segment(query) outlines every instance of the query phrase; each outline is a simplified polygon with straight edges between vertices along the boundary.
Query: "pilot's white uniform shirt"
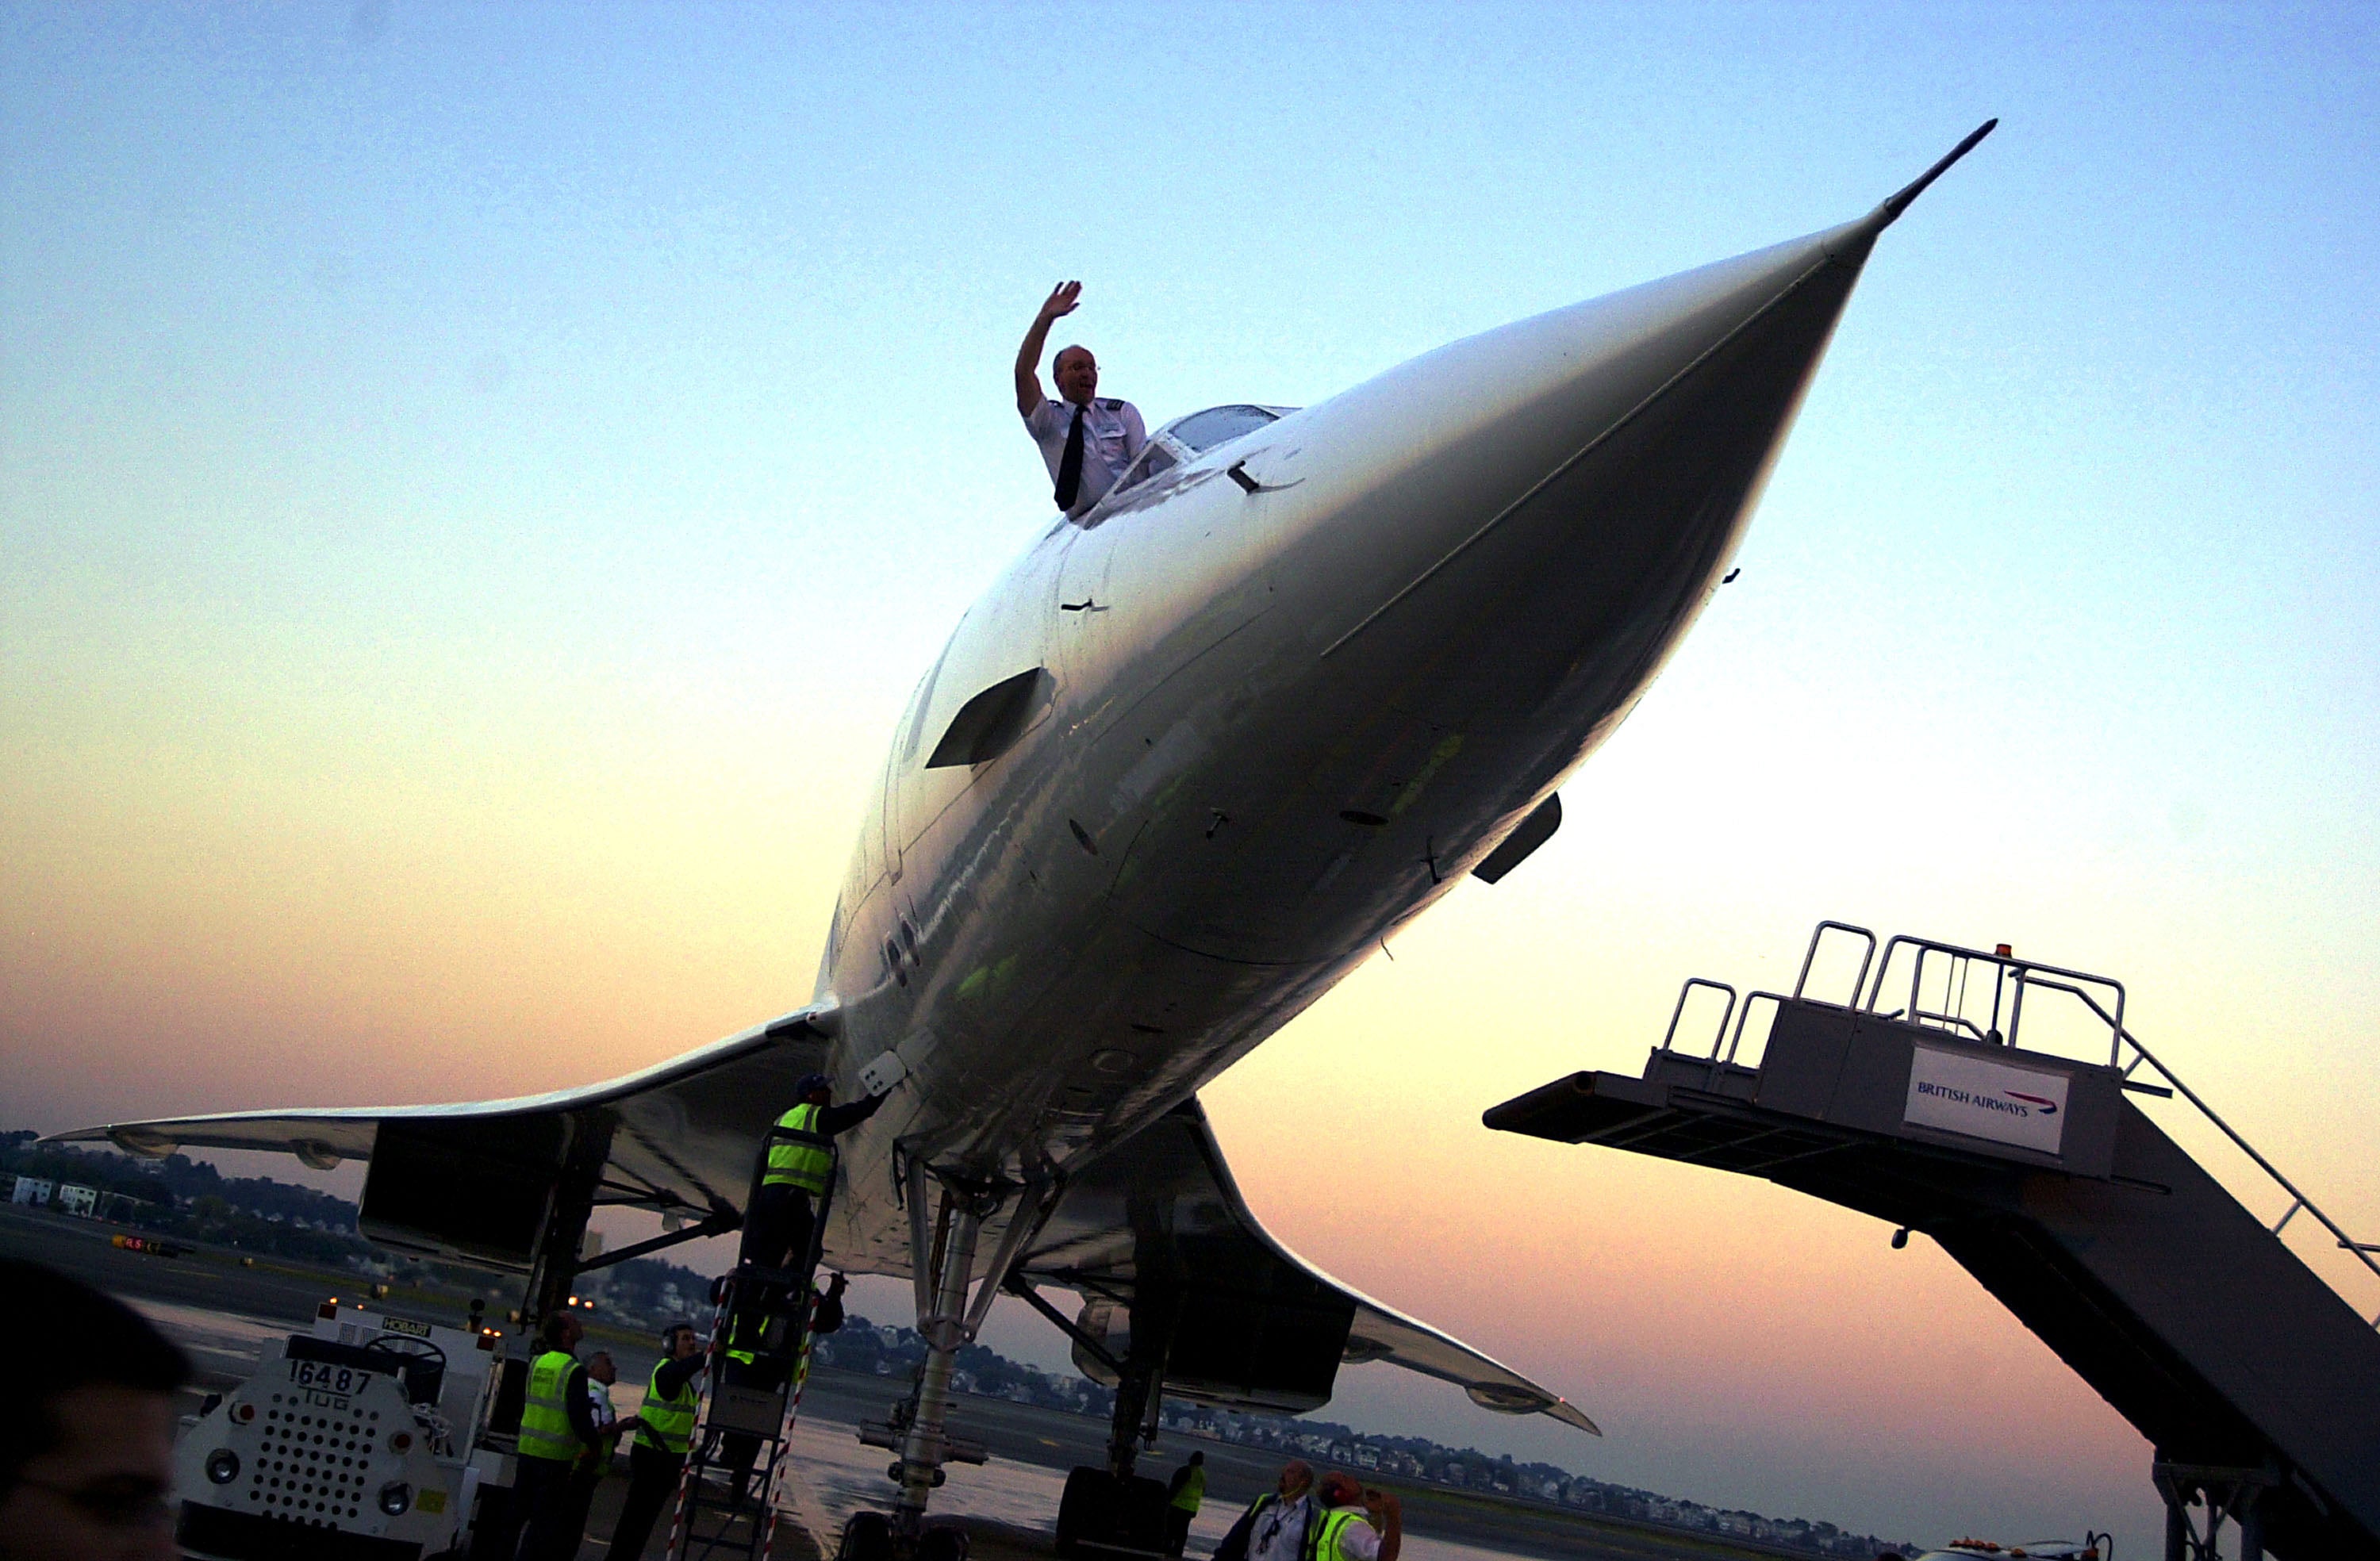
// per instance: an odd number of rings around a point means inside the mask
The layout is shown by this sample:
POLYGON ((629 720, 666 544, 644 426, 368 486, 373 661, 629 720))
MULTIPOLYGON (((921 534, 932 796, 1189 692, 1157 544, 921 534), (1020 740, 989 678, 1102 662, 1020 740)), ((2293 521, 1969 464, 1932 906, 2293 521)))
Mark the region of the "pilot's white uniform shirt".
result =
POLYGON ((1306 1527, 1315 1514, 1316 1505, 1310 1492, 1286 1503, 1277 1497, 1257 1515, 1248 1536, 1247 1561, 1298 1561, 1306 1527))
MULTIPOLYGON (((1096 397, 1085 410, 1084 457, 1076 502, 1068 513, 1079 517, 1109 491, 1147 442, 1141 414, 1127 401, 1096 397)), ((1073 404, 1061 400, 1048 400, 1023 419, 1044 456, 1053 486, 1059 474, 1075 412, 1073 404)))

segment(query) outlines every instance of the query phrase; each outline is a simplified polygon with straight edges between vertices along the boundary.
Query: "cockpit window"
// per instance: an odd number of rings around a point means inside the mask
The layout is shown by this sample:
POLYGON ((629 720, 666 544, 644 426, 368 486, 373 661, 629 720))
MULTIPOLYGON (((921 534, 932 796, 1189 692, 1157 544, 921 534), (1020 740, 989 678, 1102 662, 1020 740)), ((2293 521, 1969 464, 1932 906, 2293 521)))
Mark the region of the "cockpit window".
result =
POLYGON ((1115 491, 1121 492, 1163 473, 1178 464, 1175 456, 1162 439, 1152 439, 1145 444, 1143 450, 1115 486, 1115 491))
POLYGON ((1213 407, 1185 416, 1156 430, 1102 502, 1077 524, 1095 526, 1121 497, 1178 466, 1280 419, 1289 409, 1242 404, 1213 407))
POLYGON ((1214 407, 1186 416, 1161 430, 1193 451, 1202 452, 1229 442, 1278 419, 1279 413, 1255 405, 1232 405, 1214 407))

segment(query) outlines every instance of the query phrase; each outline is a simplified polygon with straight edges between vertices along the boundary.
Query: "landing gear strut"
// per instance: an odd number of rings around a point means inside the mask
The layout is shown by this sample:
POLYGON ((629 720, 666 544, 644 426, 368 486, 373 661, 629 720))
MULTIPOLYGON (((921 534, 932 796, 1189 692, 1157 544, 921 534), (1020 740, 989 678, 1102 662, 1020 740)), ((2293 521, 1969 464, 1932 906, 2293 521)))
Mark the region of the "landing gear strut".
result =
POLYGON ((1130 1341, 1123 1359, 1106 1358, 1118 1379, 1105 1469, 1077 1467, 1069 1473, 1058 1517, 1055 1547, 1057 1555, 1067 1561, 1082 1555, 1085 1544, 1097 1545, 1103 1555, 1118 1551, 1163 1556, 1168 1491, 1162 1481, 1136 1476, 1138 1453, 1156 1443, 1161 1410, 1164 1367, 1172 1331, 1172 1318, 1153 1301, 1135 1301, 1131 1310, 1130 1341))
POLYGON ((921 1276, 920 1294, 931 1294, 930 1309, 920 1313, 918 1327, 929 1347, 911 1404, 900 1460, 893 1472, 902 1486, 892 1515, 895 1542, 913 1545, 923 1531, 923 1519, 933 1488, 942 1482, 950 1385, 956 1352, 971 1337, 965 1317, 978 1238, 987 1211, 953 1189, 942 1193, 936 1257, 930 1277, 921 1276))
POLYGON ((838 1561, 889 1561, 897 1556, 922 1561, 965 1561, 966 1535, 957 1529, 926 1529, 925 1519, 931 1492, 944 1482, 947 1462, 986 1462, 982 1445, 951 1434, 946 1423, 956 1351, 975 1338, 1004 1278, 1056 1204, 1056 1188, 1039 1189, 1018 1206, 990 1263, 979 1265, 977 1253, 984 1225, 1007 1204, 1008 1192, 947 1183, 933 1189, 923 1163, 911 1161, 906 1176, 917 1327, 928 1349, 911 1395, 884 1422, 861 1426, 860 1442, 898 1453, 887 1474, 900 1486, 891 1514, 859 1513, 846 1524, 838 1561))

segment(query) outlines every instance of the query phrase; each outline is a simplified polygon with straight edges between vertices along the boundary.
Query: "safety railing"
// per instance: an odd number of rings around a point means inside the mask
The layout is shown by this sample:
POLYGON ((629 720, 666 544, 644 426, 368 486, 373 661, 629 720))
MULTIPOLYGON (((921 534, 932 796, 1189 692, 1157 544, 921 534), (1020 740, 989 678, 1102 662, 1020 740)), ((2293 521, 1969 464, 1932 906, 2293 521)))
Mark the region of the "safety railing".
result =
MULTIPOLYGON (((2376 1279, 2380 1274, 2380 1243, 2360 1242, 2266 1158, 2169 1067, 2153 1054, 2085 992, 2069 986, 2067 990, 2116 1029, 2119 1047, 2129 1046, 2134 1054, 2131 1063, 2123 1066, 2124 1087, 2136 1093, 2179 1094, 2291 1199, 2289 1206, 2269 1228, 2277 1239, 2300 1211, 2312 1216, 2376 1279), (2168 1083, 2170 1092, 2135 1083, 2130 1076, 2143 1061, 2168 1083)), ((2380 1313, 2375 1313, 2371 1325, 2380 1330, 2380 1313)))
POLYGON ((1884 996, 1898 954, 1907 950, 1910 974, 1907 1000, 1886 1016, 1964 1034, 1985 1044, 2015 1046, 2022 1024, 2027 991, 2047 988, 2081 994, 2084 986, 2113 994, 2113 1016, 2095 999, 2088 1004, 2108 1027, 2109 1066, 2120 1066, 2122 1023, 2126 996, 2122 984, 2107 977, 2016 957, 2008 944, 1988 952, 1937 940, 1897 935, 1886 944, 1863 1008, 1882 1014, 1884 996), (1990 1014, 1980 1023, 1965 1012, 1970 977, 1978 965, 1991 968, 1990 1014), (1930 965, 1939 961, 1938 1006, 1928 1008, 1926 977, 1930 965))
MULTIPOLYGON (((2301 1213, 2311 1216, 2376 1279, 2380 1279, 2380 1242, 2359 1242, 2124 1026, 2124 986, 2111 978, 2017 958, 2006 944, 1989 952, 1936 940, 1897 935, 1880 948, 1875 932, 1852 924, 1822 920, 1815 929, 1791 996, 1757 990, 1742 997, 1729 984, 1694 976, 1682 988, 1659 1050, 1672 1053, 1689 999, 1697 987, 1723 994, 1726 1001, 1705 1060, 1735 1066, 1755 1005, 1766 999, 1774 1010, 1787 1001, 1824 1001, 1807 994, 1822 943, 1830 932, 1864 940, 1847 1003, 1830 1004, 1959 1034, 1984 1044, 2016 1047, 2028 992, 2070 996, 2107 1029, 2108 1062, 2126 1092, 2169 1099, 2179 1095, 2289 1197, 2289 1204, 2268 1228, 2277 1238, 2301 1213), (1990 1011, 1981 1022, 1967 1013, 1969 979, 1979 965, 1992 967, 1990 1011), (1906 951, 1911 968, 1907 1000, 1888 1011, 1882 1003, 1897 954, 1906 951), (1938 996, 1928 1001, 1928 962, 1939 961, 1938 996), (2166 1082, 2161 1085, 2132 1077, 2144 1065, 2166 1082)), ((2380 1330, 2380 1313, 2371 1322, 2380 1330)))
POLYGON ((1699 988, 1724 994, 1727 1001, 1712 1035, 1708 1053, 1700 1056, 1688 1052, 1698 1060, 1734 1066, 1755 1003, 1766 1001, 1774 1006, 1787 1000, 1783 994, 1755 989, 1739 999, 1735 988, 1725 983, 1694 976, 1683 985, 1659 1049, 1665 1053, 1677 1053, 1676 1036, 1693 991, 1699 988))

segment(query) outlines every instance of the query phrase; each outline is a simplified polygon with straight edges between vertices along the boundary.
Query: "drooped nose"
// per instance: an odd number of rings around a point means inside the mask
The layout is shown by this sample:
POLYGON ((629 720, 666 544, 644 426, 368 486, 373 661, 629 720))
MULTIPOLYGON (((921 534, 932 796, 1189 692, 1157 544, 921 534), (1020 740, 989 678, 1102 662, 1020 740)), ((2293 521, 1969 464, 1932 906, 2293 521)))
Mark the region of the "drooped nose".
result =
POLYGON ((1733 548, 1875 238, 1873 218, 1489 332, 1422 357, 1301 415, 1302 426, 1250 466, 1266 482, 1305 478, 1298 531, 1281 575, 1329 585, 1309 597, 1308 640, 1319 653, 1336 656, 1368 635, 1402 642, 1444 635, 1451 620, 1517 607, 1512 592, 1545 598, 1571 623, 1674 609, 1733 548))
POLYGON ((1404 658, 1492 612, 1502 635, 1550 611, 1561 621, 1552 638, 1575 645, 1578 634, 1627 635, 1652 627, 1662 647, 1682 631, 1738 539, 1876 239, 1931 183, 1992 130, 1992 120, 1866 216, 1838 227, 1489 332, 1428 354, 1302 414, 1251 471, 1266 482, 1311 479, 1284 547, 1284 578, 1330 581, 1326 600, 1306 593, 1306 635, 1327 659, 1377 635, 1404 658))

